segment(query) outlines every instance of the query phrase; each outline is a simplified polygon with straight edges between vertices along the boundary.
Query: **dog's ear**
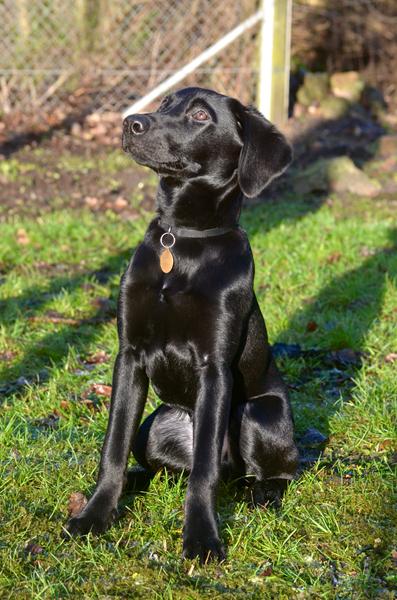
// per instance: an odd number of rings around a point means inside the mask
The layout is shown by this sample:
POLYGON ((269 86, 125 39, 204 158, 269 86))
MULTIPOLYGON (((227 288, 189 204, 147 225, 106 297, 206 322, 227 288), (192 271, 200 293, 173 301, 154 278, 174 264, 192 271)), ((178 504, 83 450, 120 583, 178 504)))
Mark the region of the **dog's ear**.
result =
POLYGON ((257 196, 270 182, 274 178, 282 173, 292 161, 292 150, 282 133, 258 111, 253 107, 246 107, 239 103, 236 116, 242 128, 243 147, 241 151, 238 166, 238 176, 240 187, 244 194, 250 198, 257 196))

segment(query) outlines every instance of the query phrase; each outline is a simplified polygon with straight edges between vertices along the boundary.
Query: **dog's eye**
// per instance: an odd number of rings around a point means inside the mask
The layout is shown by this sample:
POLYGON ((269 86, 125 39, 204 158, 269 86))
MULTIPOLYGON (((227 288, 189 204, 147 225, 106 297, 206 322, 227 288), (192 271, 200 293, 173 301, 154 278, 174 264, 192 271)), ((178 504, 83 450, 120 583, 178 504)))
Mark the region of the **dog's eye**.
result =
POLYGON ((205 121, 209 119, 209 114, 208 116, 207 112, 202 109, 200 109, 196 111, 191 115, 194 120, 199 121, 205 121))

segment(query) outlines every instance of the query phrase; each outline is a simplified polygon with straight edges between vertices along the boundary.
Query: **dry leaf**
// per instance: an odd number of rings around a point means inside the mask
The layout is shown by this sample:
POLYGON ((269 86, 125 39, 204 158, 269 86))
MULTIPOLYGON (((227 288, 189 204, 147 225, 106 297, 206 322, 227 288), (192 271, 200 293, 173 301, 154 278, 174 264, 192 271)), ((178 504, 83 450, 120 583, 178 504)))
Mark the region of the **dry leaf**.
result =
POLYGON ((128 201, 124 198, 122 196, 118 196, 115 200, 113 204, 114 209, 119 210, 121 210, 127 207, 128 205, 128 201))
POLYGON ((383 440, 376 445, 376 451, 381 451, 389 449, 392 449, 394 446, 394 440, 393 440, 389 438, 383 440))
POLYGON ((306 330, 309 332, 313 332, 318 328, 318 324, 313 320, 311 321, 309 321, 306 326, 306 330))
POLYGON ((397 361, 397 353, 389 353, 389 354, 385 356, 385 362, 390 363, 397 361))
POLYGON ((110 397, 112 392, 112 386, 108 385, 100 384, 93 383, 91 387, 90 391, 100 396, 110 397))
POLYGON ((85 201, 85 204, 91 208, 96 208, 99 204, 99 200, 97 197, 87 196, 84 201, 85 201))
POLYGON ((88 501, 86 497, 83 493, 79 492, 74 492, 69 496, 67 509, 69 517, 74 517, 81 513, 85 506, 87 505, 88 501))
POLYGON ((0 352, 0 361, 4 361, 7 362, 13 360, 17 354, 16 352, 9 350, 4 351, 0 352))
POLYGON ((99 364, 104 363, 109 361, 109 355, 104 351, 102 350, 92 355, 89 355, 83 362, 87 364, 99 364))
POLYGON ((337 262, 341 259, 342 255, 340 252, 335 252, 327 257, 326 262, 329 264, 333 264, 337 262))
POLYGON ((32 556, 36 556, 39 554, 43 553, 44 549, 38 544, 32 541, 30 541, 25 545, 24 550, 25 554, 28 555, 32 556))
POLYGON ((26 245, 30 243, 30 239, 27 234, 26 230, 22 228, 21 228, 17 230, 17 233, 16 240, 19 245, 26 245))

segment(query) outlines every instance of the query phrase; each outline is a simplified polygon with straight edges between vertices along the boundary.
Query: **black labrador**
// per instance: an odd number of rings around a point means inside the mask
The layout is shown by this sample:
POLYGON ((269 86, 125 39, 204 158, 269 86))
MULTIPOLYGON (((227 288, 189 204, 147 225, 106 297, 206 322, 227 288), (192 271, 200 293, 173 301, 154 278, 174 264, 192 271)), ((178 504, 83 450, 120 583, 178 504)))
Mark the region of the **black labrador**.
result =
POLYGON ((218 532, 216 513, 216 493, 220 476, 252 479, 252 500, 257 505, 278 504, 289 480, 294 476, 298 456, 293 437, 293 421, 286 388, 271 355, 265 325, 253 290, 254 264, 249 242, 243 229, 238 225, 243 195, 254 198, 275 177, 285 170, 291 159, 291 149, 282 134, 255 109, 246 107, 236 100, 206 89, 186 88, 166 97, 155 113, 128 116, 123 123, 123 147, 137 162, 153 169, 160 177, 157 199, 157 215, 150 224, 122 279, 118 308, 119 352, 115 363, 110 413, 95 492, 81 514, 69 520, 65 535, 105 532, 115 518, 118 501, 127 480, 149 477, 164 467, 173 472, 189 472, 183 535, 183 556, 205 561, 209 558, 223 559, 225 554, 218 532), (139 427, 145 406, 149 381, 163 403, 139 427), (131 450, 143 469, 127 473, 127 462, 131 450))

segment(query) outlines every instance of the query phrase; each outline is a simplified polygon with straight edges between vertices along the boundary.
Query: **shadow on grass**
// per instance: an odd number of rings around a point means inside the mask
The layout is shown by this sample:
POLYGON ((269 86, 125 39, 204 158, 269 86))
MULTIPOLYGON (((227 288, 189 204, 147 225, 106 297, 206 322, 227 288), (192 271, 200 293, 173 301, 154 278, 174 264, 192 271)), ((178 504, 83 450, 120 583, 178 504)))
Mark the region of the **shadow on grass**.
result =
MULTIPOLYGON (((339 471, 338 463, 343 464, 345 469, 352 469, 357 477, 361 477, 370 471, 376 471, 385 459, 390 468, 395 467, 396 459, 392 446, 385 456, 375 451, 369 453, 358 448, 353 454, 344 455, 337 452, 322 458, 323 451, 330 433, 330 421, 339 407, 339 399, 349 400, 354 390, 354 382, 366 358, 365 353, 366 339, 379 318, 396 321, 395 309, 382 314, 386 287, 389 283, 397 285, 397 227, 389 230, 389 242, 385 247, 370 254, 359 267, 347 271, 333 279, 305 308, 296 312, 277 341, 286 340, 299 344, 298 351, 292 346, 285 346, 294 349, 297 356, 289 356, 286 362, 278 361, 290 384, 296 423, 297 441, 300 452, 300 474, 309 469, 318 461, 332 471, 339 471), (312 352, 311 334, 307 329, 307 323, 316 323, 324 333, 321 339, 321 350, 312 352), (318 393, 313 390, 313 397, 307 402, 307 389, 316 380, 318 393), (295 361, 299 366, 300 374, 289 376, 288 372, 295 361)), ((391 503, 391 498, 384 497, 385 509, 391 503)), ((384 443, 380 433, 379 443, 384 443)))
POLYGON ((48 369, 52 367, 62 367, 71 347, 78 353, 86 354, 88 345, 101 335, 102 326, 110 321, 115 320, 119 284, 111 285, 109 297, 109 302, 100 303, 95 313, 88 318, 74 319, 65 318, 63 323, 62 315, 41 315, 41 311, 46 304, 64 290, 72 292, 88 284, 91 279, 101 284, 109 282, 113 276, 121 273, 126 266, 134 250, 130 250, 112 256, 96 270, 79 272, 73 277, 64 276, 51 279, 48 287, 33 286, 25 290, 23 294, 0 301, 0 325, 12 322, 23 313, 28 321, 41 320, 56 323, 55 329, 26 347, 21 358, 9 368, 3 369, 1 377, 5 383, 0 384, 0 392, 4 397, 23 391, 26 384, 41 384, 49 378, 48 369), (18 380, 6 381, 7 378, 18 376, 18 380))
MULTIPOLYGON (((300 343, 303 349, 312 347, 310 330, 307 326, 314 323, 321 333, 321 349, 312 353, 308 350, 298 351, 296 358, 307 357, 309 362, 313 361, 314 378, 329 368, 328 382, 324 382, 333 394, 336 400, 340 392, 350 395, 352 385, 351 381, 357 374, 365 357, 365 341, 373 326, 381 316, 384 303, 384 298, 387 282, 397 283, 397 227, 389 230, 389 243, 381 249, 369 254, 360 266, 345 272, 334 279, 303 309, 293 315, 286 330, 281 333, 279 340, 292 340, 295 344, 300 343), (333 360, 337 363, 338 369, 331 364, 333 360)), ((335 404, 330 402, 328 406, 328 419, 332 416, 335 404)), ((385 314, 382 319, 395 319, 395 314, 385 314)), ((299 403, 294 410, 299 413, 299 403)), ((303 384, 309 375, 306 372, 303 384)), ((325 433, 329 434, 328 427, 325 433)))

